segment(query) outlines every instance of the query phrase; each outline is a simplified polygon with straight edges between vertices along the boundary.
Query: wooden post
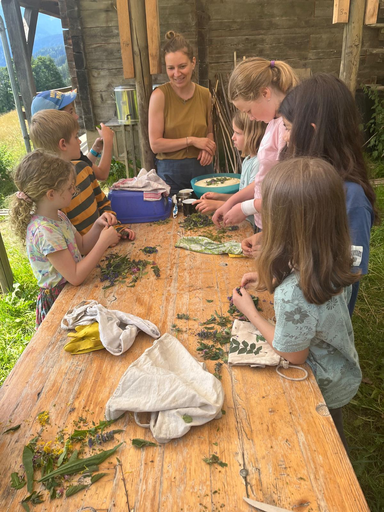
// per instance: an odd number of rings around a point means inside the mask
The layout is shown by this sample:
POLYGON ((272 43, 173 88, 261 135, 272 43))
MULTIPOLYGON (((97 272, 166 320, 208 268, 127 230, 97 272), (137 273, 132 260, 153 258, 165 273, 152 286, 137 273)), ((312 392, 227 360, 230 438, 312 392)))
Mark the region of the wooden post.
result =
POLYGON ((148 125, 148 115, 149 101, 152 90, 152 79, 149 67, 149 58, 145 8, 145 3, 141 0, 130 0, 129 4, 130 8, 131 28, 132 42, 136 84, 139 119, 140 151, 141 159, 141 166, 148 171, 154 167, 154 158, 149 144, 148 125))
POLYGON ((19 3, 17 0, 2 0, 2 5, 10 42, 12 50, 13 58, 21 94, 27 119, 29 124, 31 117, 31 104, 36 92, 36 88, 32 72, 31 63, 31 59, 28 52, 19 3))
POLYGON ((0 283, 1 289, 3 294, 10 292, 12 290, 13 282, 13 276, 4 244, 2 239, 1 232, 0 235, 0 283))
POLYGON ((365 25, 373 25, 377 23, 378 14, 379 8, 379 0, 367 0, 366 10, 365 17, 365 22, 364 20, 365 25))
POLYGON ((116 5, 117 10, 120 40, 121 53, 123 66, 123 70, 124 78, 129 79, 135 77, 132 49, 130 22, 129 8, 128 5, 128 0, 117 0, 116 5))
POLYGON ((25 35, 29 57, 32 58, 33 48, 35 37, 37 22, 39 12, 38 8, 25 8, 24 15, 24 19, 23 19, 25 35))
POLYGON ((340 72, 340 79, 344 81, 354 96, 356 87, 362 41, 365 7, 365 0, 351 0, 351 4, 348 23, 344 28, 340 72))
POLYGON ((333 20, 332 21, 333 24, 342 23, 348 23, 349 17, 350 4, 350 0, 334 0, 333 20))
POLYGON ((156 74, 160 74, 162 70, 161 69, 160 40, 160 30, 159 21, 158 4, 158 0, 145 0, 145 6, 147 30, 148 42, 149 55, 150 67, 150 71, 151 75, 156 74))

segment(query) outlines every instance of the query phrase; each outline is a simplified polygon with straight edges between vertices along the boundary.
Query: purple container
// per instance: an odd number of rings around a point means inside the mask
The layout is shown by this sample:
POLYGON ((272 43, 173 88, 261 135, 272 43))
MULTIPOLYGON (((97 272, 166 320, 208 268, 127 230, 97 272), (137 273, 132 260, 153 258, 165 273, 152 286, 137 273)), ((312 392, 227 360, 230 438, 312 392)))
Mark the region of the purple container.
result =
POLYGON ((144 201, 143 196, 143 192, 139 191, 123 190, 110 190, 108 197, 111 202, 111 209, 116 212, 117 217, 120 222, 124 224, 133 223, 139 223, 154 222, 167 219, 170 215, 173 205, 171 197, 163 197, 157 201, 144 201))

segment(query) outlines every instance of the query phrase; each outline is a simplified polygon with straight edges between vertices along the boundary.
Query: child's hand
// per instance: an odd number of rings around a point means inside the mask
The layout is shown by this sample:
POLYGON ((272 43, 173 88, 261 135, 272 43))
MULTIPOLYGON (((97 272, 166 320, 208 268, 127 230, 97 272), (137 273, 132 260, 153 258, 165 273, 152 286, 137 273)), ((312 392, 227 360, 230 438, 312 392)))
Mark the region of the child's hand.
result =
POLYGON ((227 212, 225 205, 225 204, 222 206, 217 210, 216 211, 212 218, 212 220, 217 227, 222 227, 223 223, 224 217, 227 212))
POLYGON ((131 240, 131 241, 135 239, 135 235, 136 236, 134 231, 128 228, 122 228, 124 229, 119 229, 118 231, 120 234, 122 239, 127 239, 131 240))
POLYGON ((261 247, 261 233, 257 233, 253 235, 252 236, 245 239, 241 242, 241 247, 244 254, 248 257, 256 257, 260 251, 261 247))
POLYGON ((98 132, 101 139, 102 139, 103 143, 109 143, 113 141, 114 135, 114 131, 101 122, 100 125, 100 130, 98 127, 97 130, 98 132))
POLYGON ((101 153, 103 149, 103 141, 101 137, 97 137, 99 138, 96 138, 94 143, 92 147, 92 149, 98 153, 101 153))
POLYGON ((115 215, 109 212, 104 212, 97 220, 95 223, 103 227, 116 225, 118 221, 115 215))
POLYGON ((200 199, 191 204, 195 205, 196 210, 204 214, 206 214, 217 210, 219 206, 221 206, 222 202, 219 202, 214 200, 200 199))
POLYGON ((205 192, 200 198, 201 200, 206 199, 215 200, 219 200, 219 194, 214 192, 205 192))
POLYGON ((252 315, 257 311, 251 296, 242 286, 240 289, 241 296, 238 292, 236 288, 233 290, 232 299, 233 303, 237 308, 241 312, 248 318, 252 317, 252 315))
POLYGON ((245 287, 244 288, 249 284, 254 283, 256 284, 258 281, 258 273, 256 272, 250 272, 252 273, 247 273, 243 275, 241 282, 241 287, 245 287))
POLYGON ((106 226, 101 232, 99 238, 99 242, 100 242, 106 245, 106 247, 115 246, 119 241, 121 237, 114 228, 113 226, 109 226, 109 227, 106 226))
POLYGON ((239 224, 246 219, 246 217, 242 211, 241 208, 241 204, 239 203, 232 207, 224 216, 223 222, 224 226, 232 225, 236 225, 239 224))

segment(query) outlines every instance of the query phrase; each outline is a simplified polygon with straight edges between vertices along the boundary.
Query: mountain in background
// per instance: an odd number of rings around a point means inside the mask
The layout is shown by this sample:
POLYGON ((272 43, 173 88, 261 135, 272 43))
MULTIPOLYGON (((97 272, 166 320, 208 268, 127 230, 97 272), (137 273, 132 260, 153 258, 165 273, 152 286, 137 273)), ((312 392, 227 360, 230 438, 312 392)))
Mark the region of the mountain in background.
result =
MULTIPOLYGON (((33 56, 36 57, 40 55, 45 56, 51 56, 57 65, 62 65, 65 60, 65 50, 61 24, 61 20, 40 13, 38 17, 35 39, 33 50, 33 56)), ((0 67, 5 67, 6 65, 2 44, 0 44, 0 67)), ((0 14, 5 22, 3 11, 0 5, 0 14)), ((22 9, 22 17, 23 15, 24 9, 22 9)), ((11 53, 12 53, 10 46, 9 46, 11 53)))

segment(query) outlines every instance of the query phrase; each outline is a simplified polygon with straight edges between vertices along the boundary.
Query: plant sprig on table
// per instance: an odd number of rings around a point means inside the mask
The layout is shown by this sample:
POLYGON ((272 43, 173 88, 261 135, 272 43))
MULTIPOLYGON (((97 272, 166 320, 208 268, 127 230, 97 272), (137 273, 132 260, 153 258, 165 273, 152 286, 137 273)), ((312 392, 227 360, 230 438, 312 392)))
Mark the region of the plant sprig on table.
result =
POLYGON ((100 263, 99 267, 101 272, 100 282, 109 281, 109 284, 103 287, 103 289, 107 289, 115 285, 116 283, 123 282, 130 276, 131 280, 127 286, 130 287, 135 287, 136 283, 145 275, 148 273, 145 271, 148 265, 151 265, 156 278, 160 276, 160 269, 155 263, 147 260, 137 260, 131 259, 126 255, 120 255, 116 253, 111 253, 104 258, 101 263, 105 263, 103 267, 100 263))

